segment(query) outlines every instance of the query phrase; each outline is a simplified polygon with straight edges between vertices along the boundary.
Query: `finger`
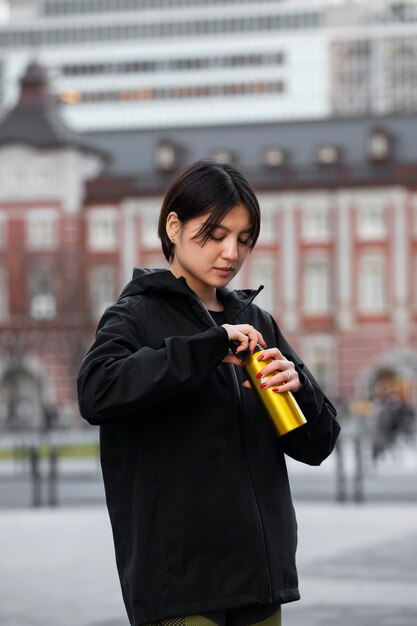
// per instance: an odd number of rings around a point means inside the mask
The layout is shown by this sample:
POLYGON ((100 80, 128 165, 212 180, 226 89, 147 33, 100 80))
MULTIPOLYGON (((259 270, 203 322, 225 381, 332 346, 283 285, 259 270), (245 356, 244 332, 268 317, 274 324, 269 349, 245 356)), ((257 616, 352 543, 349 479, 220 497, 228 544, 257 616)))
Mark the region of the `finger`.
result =
POLYGON ((249 341, 249 347, 252 353, 254 352, 257 346, 257 345, 261 345, 262 347, 266 347, 266 343, 261 333, 254 328, 252 326, 248 333, 249 341))
POLYGON ((266 348, 263 352, 263 359, 267 359, 271 358, 275 360, 286 360, 286 359, 281 352, 277 347, 273 347, 271 348, 266 348))
POLYGON ((292 370, 286 370, 278 376, 281 378, 285 376, 284 381, 279 383, 279 385, 273 387, 273 391, 277 392, 290 391, 298 391, 301 385, 297 371, 294 369, 292 370))
POLYGON ((232 338, 238 342, 241 342, 240 332, 247 336, 247 345, 252 353, 253 353, 258 343, 263 347, 266 347, 266 343, 261 333, 250 324, 242 324, 234 328, 236 335, 232 338))
POLYGON ((299 390, 301 386, 298 380, 292 379, 294 380, 291 380, 287 383, 280 383, 279 385, 275 385, 272 387, 272 391, 276 393, 280 393, 290 391, 295 392, 299 390))
POLYGON ((235 341, 239 343, 239 346, 236 348, 235 353, 236 354, 248 349, 249 345, 249 337, 243 333, 239 333, 235 341))
POLYGON ((282 373, 291 369, 291 363, 285 359, 274 359, 273 361, 267 362, 260 372, 262 376, 273 376, 278 375, 280 376, 279 380, 277 377, 277 382, 286 382, 288 375, 283 376, 282 373))
POLYGON ((294 369, 290 367, 288 367, 288 362, 286 362, 287 367, 281 371, 280 371, 278 375, 274 377, 275 379, 279 380, 280 385, 283 386, 287 386, 291 384, 294 379, 297 375, 294 369))
POLYGON ((299 388, 299 377, 292 363, 286 360, 279 360, 268 364, 257 374, 257 378, 261 380, 262 388, 273 387, 279 386, 280 390, 286 391, 289 390, 295 390, 299 388))

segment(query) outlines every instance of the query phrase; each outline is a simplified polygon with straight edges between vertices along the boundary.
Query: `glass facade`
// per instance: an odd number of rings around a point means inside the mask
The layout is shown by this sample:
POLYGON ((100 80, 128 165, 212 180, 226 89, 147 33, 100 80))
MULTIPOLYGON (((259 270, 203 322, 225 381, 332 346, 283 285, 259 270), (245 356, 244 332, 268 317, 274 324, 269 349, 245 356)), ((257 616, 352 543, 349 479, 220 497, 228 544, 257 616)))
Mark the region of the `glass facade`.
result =
POLYGON ((314 12, 305 13, 260 15, 236 18, 177 21, 143 22, 131 22, 105 25, 75 26, 70 26, 63 28, 4 29, 0 30, 0 48, 59 46, 78 44, 90 44, 104 42, 123 42, 147 39, 185 37, 194 36, 223 35, 229 33, 269 32, 287 30, 317 28, 320 26, 320 13, 314 12))
MULTIPOLYGON (((241 4, 258 4, 260 0, 57 0, 47 0, 44 4, 43 11, 44 15, 53 17, 86 14, 94 14, 114 12, 140 11, 164 8, 168 9, 187 8, 213 6, 223 6, 241 4)), ((282 0, 261 0, 268 3, 275 4, 282 0)))
POLYGON ((361 39, 348 41, 334 42, 331 47, 330 58, 331 62, 332 102, 332 109, 335 114, 374 114, 409 113, 417 110, 417 37, 415 33, 411 36, 385 37, 371 40, 361 39))
MULTIPOLYGON (((280 0, 82 0, 46 0, 38 4, 38 11, 23 21, 16 7, 9 22, 0 26, 0 104, 8 107, 16 96, 13 87, 36 49, 40 59, 50 71, 54 89, 63 102, 74 105, 92 102, 100 115, 89 117, 88 107, 70 107, 64 113, 66 121, 77 130, 110 129, 114 118, 115 128, 140 126, 146 107, 139 105, 141 100, 160 101, 155 119, 149 119, 149 125, 165 126, 185 124, 175 110, 177 99, 200 99, 198 115, 185 115, 187 125, 236 123, 345 116, 384 115, 417 112, 417 3, 386 0, 369 2, 319 2, 280 0), (275 100, 267 98, 264 108, 252 107, 242 83, 256 85, 248 90, 275 94, 275 100), (115 107, 98 106, 123 100, 136 101, 135 108, 131 107, 129 123, 119 118, 115 107), (212 99, 215 94, 225 96, 241 95, 242 104, 237 107, 235 96, 225 105, 213 106, 212 99), (195 82, 197 73, 200 79, 197 86, 189 87, 188 77, 195 82), (271 88, 272 84, 285 85, 285 89, 271 88), (143 85, 145 76, 150 84, 143 85)), ((342 162, 344 155, 338 153, 337 146, 328 146, 316 156, 331 164, 342 162)), ((271 155, 271 159, 283 159, 284 155, 271 155)))

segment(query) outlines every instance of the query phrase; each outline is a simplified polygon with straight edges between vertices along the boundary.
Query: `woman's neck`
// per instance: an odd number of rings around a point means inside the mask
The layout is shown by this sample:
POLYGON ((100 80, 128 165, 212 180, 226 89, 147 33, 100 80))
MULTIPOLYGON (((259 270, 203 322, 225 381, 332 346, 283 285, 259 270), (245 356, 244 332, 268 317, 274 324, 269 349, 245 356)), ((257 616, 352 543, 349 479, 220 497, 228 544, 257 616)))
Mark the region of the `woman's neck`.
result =
MULTIPOLYGON (((223 305, 219 299, 217 295, 217 291, 215 287, 206 286, 208 287, 204 290, 200 284, 194 284, 194 283, 191 277, 186 277, 186 281, 188 286, 196 295, 207 309, 213 311, 223 311, 224 309, 223 305)), ((170 270, 178 279, 183 273, 177 271, 174 265, 171 265, 170 270)))
POLYGON ((194 291, 208 311, 224 311, 224 306, 218 298, 216 288, 213 291, 201 293, 194 291))

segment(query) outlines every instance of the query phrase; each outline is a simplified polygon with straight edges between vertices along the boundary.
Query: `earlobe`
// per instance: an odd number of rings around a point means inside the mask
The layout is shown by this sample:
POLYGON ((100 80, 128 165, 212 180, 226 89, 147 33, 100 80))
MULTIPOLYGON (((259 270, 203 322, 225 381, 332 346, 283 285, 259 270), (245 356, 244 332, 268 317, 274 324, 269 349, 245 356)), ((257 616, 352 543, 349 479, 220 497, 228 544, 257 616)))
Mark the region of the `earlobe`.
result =
POLYGON ((175 239, 179 231, 180 227, 180 221, 176 212, 172 212, 168 214, 166 222, 166 231, 167 235, 171 242, 171 243, 175 243, 175 239))

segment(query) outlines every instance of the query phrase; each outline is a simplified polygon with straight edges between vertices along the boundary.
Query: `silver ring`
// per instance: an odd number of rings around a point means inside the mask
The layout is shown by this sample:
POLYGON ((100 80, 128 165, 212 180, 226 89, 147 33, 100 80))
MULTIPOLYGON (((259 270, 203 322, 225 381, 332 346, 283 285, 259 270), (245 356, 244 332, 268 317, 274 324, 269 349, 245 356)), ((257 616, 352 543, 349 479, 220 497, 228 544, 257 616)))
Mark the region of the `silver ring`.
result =
POLYGON ((287 377, 287 381, 285 382, 289 382, 292 376, 292 374, 290 370, 288 370, 286 371, 287 377))

